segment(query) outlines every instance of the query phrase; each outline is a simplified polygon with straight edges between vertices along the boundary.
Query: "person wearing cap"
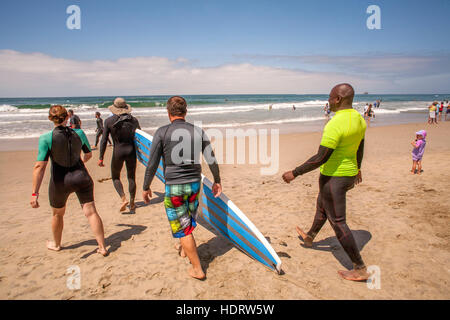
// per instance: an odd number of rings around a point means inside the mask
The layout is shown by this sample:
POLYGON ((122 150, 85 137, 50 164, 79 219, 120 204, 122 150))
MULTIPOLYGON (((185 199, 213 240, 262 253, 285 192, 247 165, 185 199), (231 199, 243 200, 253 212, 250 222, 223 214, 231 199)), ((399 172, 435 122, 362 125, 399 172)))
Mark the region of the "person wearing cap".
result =
POLYGON ((411 174, 416 174, 416 173, 420 175, 422 170, 422 159, 424 152, 426 141, 425 139, 427 134, 425 130, 421 130, 417 132, 416 133, 416 139, 410 143, 414 147, 412 151, 412 158, 413 162, 411 172, 411 174))
POLYGON ((114 143, 111 165, 111 174, 114 186, 121 199, 120 212, 124 211, 129 204, 131 214, 135 211, 135 201, 136 187, 135 176, 137 160, 134 139, 136 129, 141 129, 137 119, 131 115, 132 107, 122 98, 116 98, 113 104, 107 108, 114 114, 104 121, 104 129, 100 146, 100 152, 98 165, 103 168, 104 164, 103 161, 108 139, 110 134, 114 143), (129 186, 130 200, 128 200, 124 192, 120 177, 120 175, 124 162, 126 166, 128 182, 129 186))

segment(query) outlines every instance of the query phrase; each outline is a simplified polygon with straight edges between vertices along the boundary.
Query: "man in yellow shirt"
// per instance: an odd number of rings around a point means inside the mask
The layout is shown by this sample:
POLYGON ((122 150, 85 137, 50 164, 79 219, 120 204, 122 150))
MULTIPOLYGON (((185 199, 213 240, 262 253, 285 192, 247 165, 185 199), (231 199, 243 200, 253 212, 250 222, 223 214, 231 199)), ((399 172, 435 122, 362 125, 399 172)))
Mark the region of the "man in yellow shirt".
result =
POLYGON ((332 89, 329 98, 330 109, 337 114, 325 126, 320 146, 317 154, 312 157, 300 166, 283 174, 284 181, 289 183, 298 176, 320 167, 319 186, 320 190, 317 201, 317 209, 313 224, 307 234, 297 226, 297 231, 303 239, 306 247, 312 247, 313 240, 324 224, 328 219, 336 234, 337 238, 352 261, 354 268, 349 271, 337 271, 344 279, 358 281, 367 280, 369 276, 350 229, 346 223, 346 192, 362 181, 361 171, 360 171, 363 154, 366 123, 359 113, 352 108, 354 90, 350 84, 339 84, 332 89))

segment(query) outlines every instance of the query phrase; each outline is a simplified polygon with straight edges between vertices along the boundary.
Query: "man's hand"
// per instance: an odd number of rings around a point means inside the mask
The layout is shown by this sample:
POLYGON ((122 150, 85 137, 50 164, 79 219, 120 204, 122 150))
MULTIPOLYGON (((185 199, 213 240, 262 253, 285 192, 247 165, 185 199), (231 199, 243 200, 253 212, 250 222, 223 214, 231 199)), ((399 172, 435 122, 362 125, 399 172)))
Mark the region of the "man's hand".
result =
POLYGON ((36 195, 32 196, 34 195, 31 196, 30 204, 32 208, 39 208, 38 197, 40 196, 36 195))
POLYGON ((215 198, 219 197, 222 192, 222 188, 220 183, 214 183, 212 187, 212 190, 215 198))
POLYGON ((152 194, 150 187, 149 189, 145 191, 145 189, 142 193, 142 196, 145 203, 148 204, 150 203, 150 198, 151 200, 152 194))
POLYGON ((362 175, 361 170, 359 170, 357 175, 355 179, 355 185, 356 185, 362 182, 362 175))
POLYGON ((282 176, 283 180, 287 183, 289 183, 295 179, 295 177, 293 173, 293 171, 289 171, 285 172, 282 176))
POLYGON ((98 166, 100 167, 104 167, 103 160, 99 160, 98 162, 98 166))

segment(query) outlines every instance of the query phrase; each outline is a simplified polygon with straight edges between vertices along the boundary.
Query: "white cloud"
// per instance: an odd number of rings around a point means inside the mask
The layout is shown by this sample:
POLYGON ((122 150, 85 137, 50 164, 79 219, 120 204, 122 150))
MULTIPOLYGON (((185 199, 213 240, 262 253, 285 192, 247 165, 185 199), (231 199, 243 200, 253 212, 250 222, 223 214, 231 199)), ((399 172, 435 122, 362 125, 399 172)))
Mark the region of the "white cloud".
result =
MULTIPOLYGON (((194 66, 186 59, 181 57, 174 60, 163 57, 145 57, 123 58, 116 60, 103 60, 81 61, 53 57, 42 53, 24 53, 11 50, 0 50, 0 97, 45 96, 130 95, 174 94, 232 94, 255 93, 295 93, 299 94, 316 93, 328 93, 332 86, 341 82, 348 82, 353 84, 357 92, 413 92, 420 87, 420 80, 410 78, 397 88, 392 79, 365 76, 359 73, 313 72, 257 65, 248 63, 230 64, 204 68, 194 66)), ((429 84, 422 92, 433 92, 434 87, 429 84)))

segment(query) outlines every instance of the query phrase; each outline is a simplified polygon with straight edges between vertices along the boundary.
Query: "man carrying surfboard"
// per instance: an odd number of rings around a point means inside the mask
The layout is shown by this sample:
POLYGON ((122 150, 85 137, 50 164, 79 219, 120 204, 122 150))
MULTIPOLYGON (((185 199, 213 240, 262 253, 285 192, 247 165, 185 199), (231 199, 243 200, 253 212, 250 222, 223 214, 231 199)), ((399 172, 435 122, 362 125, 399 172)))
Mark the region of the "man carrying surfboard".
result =
POLYGON ((320 167, 319 192, 315 217, 310 230, 306 233, 297 226, 297 231, 302 238, 306 247, 312 247, 312 242, 326 221, 328 219, 336 234, 337 238, 352 261, 354 268, 349 271, 338 271, 339 275, 347 280, 360 281, 367 280, 369 276, 351 231, 346 222, 346 192, 362 181, 360 168, 362 163, 366 125, 365 121, 357 111, 352 108, 352 104, 354 96, 354 88, 349 84, 339 84, 332 89, 329 96, 329 103, 331 111, 337 113, 325 126, 320 146, 317 154, 312 157, 300 166, 291 171, 285 172, 282 176, 285 182, 289 183, 299 176, 320 167))
POLYGON ((214 196, 218 197, 222 190, 220 179, 219 167, 208 137, 202 129, 185 121, 187 106, 185 99, 179 96, 169 98, 167 105, 168 115, 171 123, 157 129, 154 135, 150 152, 150 158, 146 169, 143 187, 143 198, 145 203, 149 203, 152 195, 150 187, 162 157, 164 165, 165 189, 164 207, 171 227, 173 237, 180 239, 179 251, 181 256, 187 255, 192 265, 189 271, 190 276, 200 280, 206 277, 202 269, 194 237, 192 233, 197 224, 195 218, 198 205, 198 199, 201 183, 201 163, 200 152, 204 156, 214 177, 214 182, 212 189, 214 196))

